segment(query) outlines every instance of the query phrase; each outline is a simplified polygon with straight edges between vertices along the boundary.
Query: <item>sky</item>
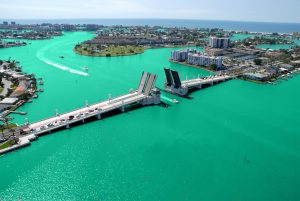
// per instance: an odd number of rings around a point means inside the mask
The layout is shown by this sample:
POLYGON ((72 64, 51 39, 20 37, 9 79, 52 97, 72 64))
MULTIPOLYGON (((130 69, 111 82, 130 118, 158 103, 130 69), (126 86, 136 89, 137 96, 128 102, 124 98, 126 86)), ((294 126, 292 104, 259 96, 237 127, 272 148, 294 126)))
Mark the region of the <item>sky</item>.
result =
POLYGON ((285 0, 283 1, 277 0, 192 0, 0 0, 0 19, 70 19, 93 18, 111 18, 115 19, 126 18, 143 18, 190 19, 227 20, 238 21, 273 22, 293 22, 300 23, 300 0, 285 0))

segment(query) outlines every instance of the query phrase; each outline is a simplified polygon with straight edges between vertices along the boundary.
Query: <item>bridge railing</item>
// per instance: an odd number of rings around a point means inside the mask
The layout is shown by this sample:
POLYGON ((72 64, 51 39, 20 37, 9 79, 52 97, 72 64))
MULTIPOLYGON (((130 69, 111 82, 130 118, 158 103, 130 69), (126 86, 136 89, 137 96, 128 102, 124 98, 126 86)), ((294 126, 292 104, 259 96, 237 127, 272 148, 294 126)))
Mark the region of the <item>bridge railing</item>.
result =
MULTIPOLYGON (((74 112, 81 109, 87 108, 86 106, 84 107, 82 107, 74 109, 70 111, 65 112, 58 115, 57 117, 68 114, 69 113, 74 112)), ((56 116, 51 116, 53 117, 48 117, 37 121, 33 123, 37 123, 39 122, 48 120, 55 117, 56 116)), ((88 106, 89 107, 95 106, 95 105, 106 102, 107 101, 109 100, 105 100, 101 102, 94 103, 88 106)), ((126 95, 121 95, 116 97, 115 97, 112 99, 110 100, 113 100, 119 98, 123 96, 124 96, 126 95)), ((138 92, 135 90, 132 92, 130 93, 133 93, 138 92)), ((32 122, 31 124, 33 124, 32 122)))
MULTIPOLYGON (((80 121, 81 121, 88 118, 111 111, 115 109, 117 109, 123 106, 123 103, 120 103, 106 109, 100 110, 96 112, 92 112, 87 115, 85 115, 80 118, 73 119, 71 120, 67 120, 64 122, 58 125, 53 126, 49 128, 49 126, 47 129, 31 132, 31 134, 43 133, 51 131, 51 130, 65 126, 68 126, 66 125, 74 123, 80 121)), ((128 105, 126 104, 131 104, 133 103, 141 100, 145 98, 143 97, 139 97, 139 98, 129 101, 124 104, 128 105)), ((48 124, 46 123, 41 125, 40 124, 39 128, 48 124)))

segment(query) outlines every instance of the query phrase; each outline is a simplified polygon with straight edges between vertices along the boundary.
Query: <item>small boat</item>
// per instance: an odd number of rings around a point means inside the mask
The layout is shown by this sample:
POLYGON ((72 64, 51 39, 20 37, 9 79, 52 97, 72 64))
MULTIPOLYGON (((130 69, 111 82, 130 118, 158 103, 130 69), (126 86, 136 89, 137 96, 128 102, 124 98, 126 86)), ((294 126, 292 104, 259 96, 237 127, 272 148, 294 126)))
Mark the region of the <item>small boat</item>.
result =
POLYGON ((179 103, 179 101, 175 99, 172 99, 172 102, 175 103, 179 103))
POLYGON ((86 71, 88 71, 88 67, 86 67, 82 68, 86 71))
POLYGON ((40 82, 39 80, 39 84, 42 85, 45 83, 41 80, 40 82))
POLYGON ((65 57, 63 56, 59 56, 59 58, 63 59, 65 57))
POLYGON ((38 98, 38 96, 39 95, 35 94, 31 97, 34 98, 38 98))
POLYGON ((44 92, 44 89, 42 88, 40 88, 35 91, 39 92, 44 92))

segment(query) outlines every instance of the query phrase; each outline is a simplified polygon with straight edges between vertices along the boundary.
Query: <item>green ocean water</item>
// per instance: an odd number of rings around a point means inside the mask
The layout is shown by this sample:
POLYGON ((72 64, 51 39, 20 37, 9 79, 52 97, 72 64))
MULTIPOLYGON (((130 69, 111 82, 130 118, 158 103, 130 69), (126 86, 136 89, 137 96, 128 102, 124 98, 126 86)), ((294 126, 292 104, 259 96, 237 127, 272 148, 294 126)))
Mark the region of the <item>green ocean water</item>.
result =
MULTIPOLYGON (((300 91, 300 75, 276 85, 261 85, 239 80, 233 80, 216 86, 192 93, 192 99, 177 98, 180 103, 169 107, 151 106, 138 109, 73 128, 41 137, 30 146, 0 157, 0 200, 99 200, 112 201, 119 200, 168 201, 172 200, 193 201, 205 200, 220 201, 226 200, 261 201, 300 201, 300 91)), ((23 106, 18 110, 28 112, 28 121, 34 121, 53 115, 55 109, 64 112, 84 105, 86 100, 91 103, 107 99, 109 92, 114 96, 124 94, 131 88, 136 88, 141 74, 143 70, 159 74, 156 86, 163 87, 164 77, 163 67, 170 67, 179 71, 182 78, 210 74, 205 71, 170 63, 168 60, 171 49, 156 49, 148 50, 143 54, 124 57, 96 58, 77 55, 72 51, 73 45, 94 36, 86 32, 77 32, 46 41, 32 41, 30 46, 5 49, 0 49, 0 59, 10 58, 20 61, 24 71, 35 74, 44 78, 44 92, 34 101, 23 106), (90 67, 88 72, 83 70, 84 66, 90 67)), ((15 122, 24 123, 24 116, 15 116, 15 122)), ((174 98, 172 95, 164 94, 166 100, 174 98)))
POLYGON ((233 34, 231 38, 231 41, 237 41, 242 40, 253 37, 254 36, 256 35, 254 34, 233 34))
POLYGON ((295 46, 300 46, 300 40, 291 40, 294 41, 294 44, 290 45, 292 44, 276 44, 274 45, 264 44, 256 46, 258 48, 263 49, 267 49, 278 50, 283 49, 287 50, 295 46))
POLYGON ((289 49, 293 47, 295 45, 283 44, 270 45, 268 44, 261 44, 263 45, 258 45, 255 47, 262 49, 269 49, 276 50, 285 49, 289 49))

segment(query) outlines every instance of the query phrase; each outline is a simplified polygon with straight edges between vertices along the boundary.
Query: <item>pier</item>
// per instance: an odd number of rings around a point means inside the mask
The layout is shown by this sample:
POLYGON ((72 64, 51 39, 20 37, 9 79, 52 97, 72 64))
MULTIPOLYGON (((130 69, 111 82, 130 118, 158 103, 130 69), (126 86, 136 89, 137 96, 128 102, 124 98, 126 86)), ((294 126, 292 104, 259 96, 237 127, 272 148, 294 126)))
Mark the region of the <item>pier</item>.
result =
POLYGON ((182 81, 181 80, 178 72, 177 71, 166 68, 165 69, 166 81, 164 85, 164 89, 168 92, 179 96, 183 96, 183 97, 187 96, 190 90, 194 88, 198 89, 202 89, 206 86, 210 86, 235 78, 235 76, 227 75, 219 75, 204 77, 193 79, 182 81))

